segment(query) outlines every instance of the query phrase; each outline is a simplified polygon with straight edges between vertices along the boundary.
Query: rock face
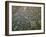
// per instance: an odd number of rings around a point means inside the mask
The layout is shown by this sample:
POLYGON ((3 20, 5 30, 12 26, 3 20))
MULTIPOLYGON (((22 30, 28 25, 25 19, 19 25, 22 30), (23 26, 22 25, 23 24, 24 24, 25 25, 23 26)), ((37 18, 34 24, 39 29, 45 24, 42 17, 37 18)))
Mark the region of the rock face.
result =
POLYGON ((39 7, 34 7, 22 6, 13 6, 12 9, 12 31, 25 30, 37 30, 41 29, 41 8, 39 7))

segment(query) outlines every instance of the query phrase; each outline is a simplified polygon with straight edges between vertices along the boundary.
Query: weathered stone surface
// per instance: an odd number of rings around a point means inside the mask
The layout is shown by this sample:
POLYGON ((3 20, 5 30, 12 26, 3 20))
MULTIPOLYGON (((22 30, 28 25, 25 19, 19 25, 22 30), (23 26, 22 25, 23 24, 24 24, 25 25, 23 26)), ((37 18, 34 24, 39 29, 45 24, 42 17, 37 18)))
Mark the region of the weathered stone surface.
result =
POLYGON ((41 8, 39 7, 32 7, 20 6, 13 6, 12 9, 12 29, 13 31, 24 30, 36 30, 41 29, 41 8))

